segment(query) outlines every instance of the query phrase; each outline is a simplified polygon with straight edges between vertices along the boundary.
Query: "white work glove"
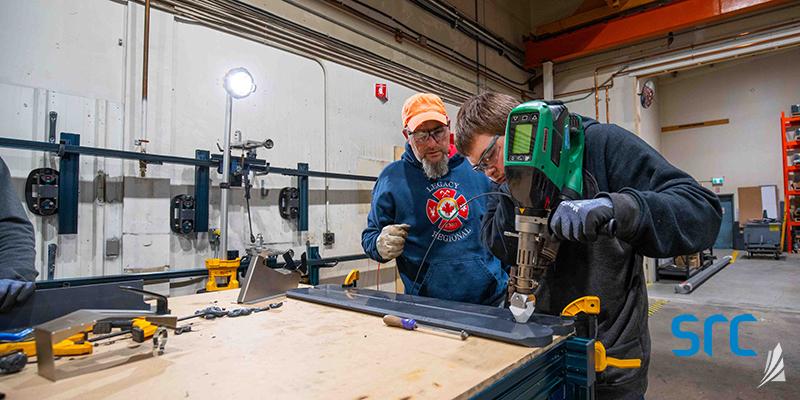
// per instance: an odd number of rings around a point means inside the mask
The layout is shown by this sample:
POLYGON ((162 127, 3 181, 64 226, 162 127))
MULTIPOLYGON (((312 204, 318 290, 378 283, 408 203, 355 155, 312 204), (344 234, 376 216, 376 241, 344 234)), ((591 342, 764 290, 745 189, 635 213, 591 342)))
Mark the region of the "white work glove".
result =
POLYGON ((390 260, 396 258, 402 253, 410 225, 404 224, 395 224, 391 225, 388 225, 383 228, 377 240, 377 248, 378 252, 383 259, 390 260))

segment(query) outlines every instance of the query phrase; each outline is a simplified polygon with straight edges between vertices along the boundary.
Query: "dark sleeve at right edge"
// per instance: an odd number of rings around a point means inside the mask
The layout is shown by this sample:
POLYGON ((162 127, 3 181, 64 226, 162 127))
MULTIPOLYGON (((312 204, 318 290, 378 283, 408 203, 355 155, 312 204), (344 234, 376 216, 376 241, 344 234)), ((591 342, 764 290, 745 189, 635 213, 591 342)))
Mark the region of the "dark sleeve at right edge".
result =
MULTIPOLYGON (((605 139, 604 160, 609 186, 609 193, 601 194, 611 198, 618 224, 617 237, 631 244, 642 255, 655 258, 669 257, 694 253, 712 246, 719 230, 721 219, 721 208, 717 196, 702 186, 688 174, 672 165, 639 137, 615 125, 607 125, 592 133, 605 139)), ((593 156, 603 155, 602 151, 593 156)))

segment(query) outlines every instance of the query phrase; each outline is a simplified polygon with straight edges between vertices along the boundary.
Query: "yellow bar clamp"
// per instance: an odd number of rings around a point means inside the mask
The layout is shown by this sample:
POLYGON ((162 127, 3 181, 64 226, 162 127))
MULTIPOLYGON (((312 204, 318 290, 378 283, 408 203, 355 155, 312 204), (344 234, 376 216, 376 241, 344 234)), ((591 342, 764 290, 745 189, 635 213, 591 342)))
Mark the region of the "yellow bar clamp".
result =
POLYGON ((132 336, 134 341, 141 342, 152 337, 159 327, 153 324, 142 317, 143 318, 136 318, 132 320, 132 336))
POLYGON ((609 366, 617 368, 626 369, 641 368, 641 359, 619 359, 606 356, 606 350, 603 344, 599 340, 595 340, 595 371, 600 372, 604 371, 609 366))
MULTIPOLYGON (((57 343, 53 347, 53 352, 54 356, 69 356, 91 354, 93 350, 93 345, 85 340, 86 338, 85 333, 79 333, 57 343)), ((13 351, 20 350, 24 352, 28 357, 32 357, 36 356, 36 348, 34 340, 20 342, 13 342, 0 344, 0 354, 5 354, 13 351)))
POLYGON ((235 260, 221 260, 217 258, 212 259, 206 259, 205 264, 209 272, 208 278, 206 284, 206 291, 219 291, 239 288, 239 282, 237 278, 237 274, 240 263, 240 258, 236 258, 235 260), (219 284, 218 279, 223 279, 227 282, 224 286, 219 284))
POLYGON ((345 279, 343 284, 342 287, 356 287, 358 279, 359 279, 360 275, 359 270, 355 269, 352 269, 348 274, 345 279))
MULTIPOLYGON (((603 372, 609 366, 617 368, 626 369, 641 368, 641 359, 619 359, 611 357, 607 357, 604 345, 594 337, 595 341, 594 349, 595 355, 595 372, 603 372)), ((566 306, 562 311, 561 316, 573 317, 582 312, 591 316, 597 316, 600 311, 600 299, 596 296, 585 296, 575 300, 566 306)))
POLYGON ((578 313, 583 312, 589 315, 598 315, 600 310, 600 299, 596 296, 584 296, 573 301, 563 309, 561 315, 564 316, 573 317, 577 315, 578 313))

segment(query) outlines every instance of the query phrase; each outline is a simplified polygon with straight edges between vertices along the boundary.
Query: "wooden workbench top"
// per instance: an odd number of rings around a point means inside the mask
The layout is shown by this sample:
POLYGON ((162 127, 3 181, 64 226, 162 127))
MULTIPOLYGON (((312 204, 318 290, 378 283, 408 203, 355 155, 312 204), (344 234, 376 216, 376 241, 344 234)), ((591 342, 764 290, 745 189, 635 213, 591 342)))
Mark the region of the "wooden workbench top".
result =
MULTIPOLYGON (((284 301, 282 308, 236 318, 192 319, 194 331, 177 336, 170 333, 164 355, 54 382, 37 375, 35 364, 30 364, 20 373, 0 378, 0 390, 10 399, 181 399, 185 398, 212 399, 252 398, 267 399, 299 398, 310 399, 406 399, 467 397, 491 384, 511 370, 548 348, 533 349, 475 337, 462 341, 450 337, 386 327, 378 317, 290 299, 279 299, 284 301)), ((237 290, 171 298, 169 304, 174 315, 183 316, 213 304, 230 309, 239 307, 235 302, 237 290)), ((95 347, 95 354, 78 358, 86 360, 106 352, 125 351, 131 340, 125 339, 111 345, 95 347)), ((149 341, 142 346, 153 347, 149 341)))

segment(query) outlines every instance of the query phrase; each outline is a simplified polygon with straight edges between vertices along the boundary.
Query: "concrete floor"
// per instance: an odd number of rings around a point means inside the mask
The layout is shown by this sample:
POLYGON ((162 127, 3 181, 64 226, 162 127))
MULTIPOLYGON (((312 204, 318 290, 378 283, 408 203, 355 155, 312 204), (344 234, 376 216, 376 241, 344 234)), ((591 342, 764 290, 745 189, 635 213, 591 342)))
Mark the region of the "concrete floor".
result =
MULTIPOLYGON (((667 300, 660 308, 656 305, 650 319, 652 352, 647 399, 800 399, 800 301, 800 256, 793 255, 781 260, 743 258, 740 252, 735 261, 689 295, 674 294, 673 286, 678 281, 664 281, 655 283, 648 287, 651 305, 667 300), (729 324, 715 324, 713 331, 713 356, 709 357, 702 350, 692 357, 676 357, 671 350, 689 348, 689 340, 674 338, 671 328, 673 317, 687 313, 695 314, 701 322, 683 324, 682 330, 694 332, 703 340, 702 321, 712 314, 722 314, 729 320, 737 315, 750 313, 759 321, 740 324, 740 348, 753 350, 758 354, 754 357, 738 357, 729 350, 729 324), (757 389, 763 376, 768 353, 779 341, 783 349, 786 382, 770 382, 757 389)), ((731 253, 720 251, 722 255, 731 253)))

